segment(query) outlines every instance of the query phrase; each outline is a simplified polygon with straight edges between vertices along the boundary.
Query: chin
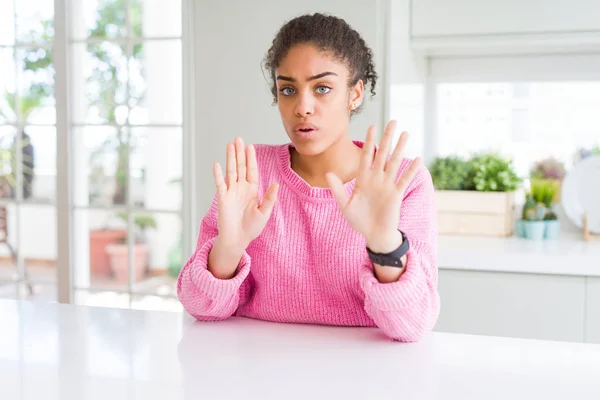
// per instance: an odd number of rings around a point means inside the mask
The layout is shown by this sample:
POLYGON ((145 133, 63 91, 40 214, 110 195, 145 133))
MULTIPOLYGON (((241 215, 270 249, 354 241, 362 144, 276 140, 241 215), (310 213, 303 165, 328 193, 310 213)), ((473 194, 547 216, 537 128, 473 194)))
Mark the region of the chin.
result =
POLYGON ((325 141, 321 140, 313 140, 307 141, 294 138, 291 140, 295 148, 298 153, 304 156, 312 156, 317 155, 323 153, 327 149, 328 145, 325 141))

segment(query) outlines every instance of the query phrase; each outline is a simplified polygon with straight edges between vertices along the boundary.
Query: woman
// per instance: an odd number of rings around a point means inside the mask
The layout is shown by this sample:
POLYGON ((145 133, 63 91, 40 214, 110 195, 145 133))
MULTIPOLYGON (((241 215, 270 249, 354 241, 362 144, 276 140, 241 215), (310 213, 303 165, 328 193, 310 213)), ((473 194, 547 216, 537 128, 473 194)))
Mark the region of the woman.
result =
POLYGON ((357 32, 341 19, 320 14, 300 16, 286 23, 277 34, 266 56, 265 64, 272 80, 272 92, 279 109, 285 130, 291 141, 284 145, 244 145, 241 137, 228 144, 225 174, 218 163, 213 164, 216 192, 211 207, 202 220, 196 251, 183 268, 178 279, 178 296, 187 312, 202 321, 222 320, 234 315, 280 322, 379 327, 389 337, 399 341, 417 341, 434 326, 439 312, 436 257, 437 233, 433 187, 430 175, 419 159, 411 161, 401 157, 407 137, 404 132, 390 156, 395 122, 388 124, 379 147, 375 146, 375 128, 370 127, 365 142, 350 140, 349 120, 361 108, 367 85, 374 96, 377 77, 374 69, 371 51, 357 32))

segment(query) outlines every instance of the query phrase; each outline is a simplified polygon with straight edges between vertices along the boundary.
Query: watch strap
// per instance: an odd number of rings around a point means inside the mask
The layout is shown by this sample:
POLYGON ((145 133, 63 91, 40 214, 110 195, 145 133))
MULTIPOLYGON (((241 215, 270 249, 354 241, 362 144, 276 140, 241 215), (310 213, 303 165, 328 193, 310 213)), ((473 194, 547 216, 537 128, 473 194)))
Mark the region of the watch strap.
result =
POLYGON ((401 268, 405 267, 404 266, 401 259, 406 255, 409 250, 410 246, 406 236, 402 231, 398 229, 402 236, 403 241, 401 245, 395 250, 389 253, 378 253, 371 251, 367 246, 367 251, 370 259, 373 263, 384 266, 391 266, 401 268))

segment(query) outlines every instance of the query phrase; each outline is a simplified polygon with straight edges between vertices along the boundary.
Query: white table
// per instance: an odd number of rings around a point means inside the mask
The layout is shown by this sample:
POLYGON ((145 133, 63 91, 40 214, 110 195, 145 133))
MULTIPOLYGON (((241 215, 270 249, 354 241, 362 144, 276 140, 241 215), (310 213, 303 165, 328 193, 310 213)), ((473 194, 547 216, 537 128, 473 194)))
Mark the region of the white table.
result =
POLYGON ((278 324, 235 318, 219 323, 195 323, 185 315, 172 313, 79 307, 64 305, 10 301, 0 301, 0 400, 77 400, 98 399, 107 400, 132 399, 159 400, 195 399, 554 399, 600 399, 600 345, 554 342, 434 333, 417 344, 405 344, 388 341, 378 329, 278 324))

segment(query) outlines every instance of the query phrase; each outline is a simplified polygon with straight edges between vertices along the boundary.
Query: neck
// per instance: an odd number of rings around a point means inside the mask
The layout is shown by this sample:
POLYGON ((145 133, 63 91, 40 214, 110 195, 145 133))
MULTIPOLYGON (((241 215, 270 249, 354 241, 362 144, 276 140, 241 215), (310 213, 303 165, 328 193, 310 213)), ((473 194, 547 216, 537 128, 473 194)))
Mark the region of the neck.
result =
POLYGON ((361 150, 346 134, 323 152, 319 154, 311 156, 302 155, 293 148, 291 150, 291 168, 300 176, 312 186, 321 187, 328 187, 324 176, 328 172, 333 172, 345 183, 355 178, 359 167, 361 150))

